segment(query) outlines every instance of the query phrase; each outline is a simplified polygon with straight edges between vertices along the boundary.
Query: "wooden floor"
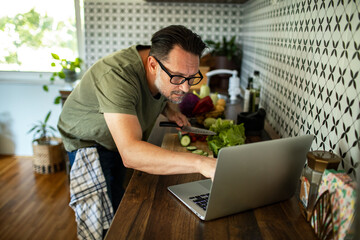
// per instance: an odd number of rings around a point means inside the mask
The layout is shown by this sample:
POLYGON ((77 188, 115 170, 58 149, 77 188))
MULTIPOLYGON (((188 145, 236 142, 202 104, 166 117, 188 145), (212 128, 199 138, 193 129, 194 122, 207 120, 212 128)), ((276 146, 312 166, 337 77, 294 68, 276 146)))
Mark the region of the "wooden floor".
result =
POLYGON ((32 162, 31 157, 0 156, 0 240, 12 240, 35 239, 69 240, 76 239, 76 224, 73 210, 68 206, 69 200, 69 189, 67 177, 65 171, 60 172, 48 175, 35 174, 32 169, 32 162))

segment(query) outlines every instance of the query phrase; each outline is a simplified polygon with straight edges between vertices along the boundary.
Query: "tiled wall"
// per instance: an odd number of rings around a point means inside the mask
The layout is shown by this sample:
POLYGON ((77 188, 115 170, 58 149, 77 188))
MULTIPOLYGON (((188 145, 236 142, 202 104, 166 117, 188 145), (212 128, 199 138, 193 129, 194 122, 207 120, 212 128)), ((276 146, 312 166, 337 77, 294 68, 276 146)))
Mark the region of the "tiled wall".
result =
POLYGON ((253 0, 243 5, 241 36, 243 43, 242 79, 247 79, 248 75, 255 70, 260 70, 263 87, 261 103, 268 113, 267 118, 271 124, 282 137, 298 135, 308 133, 317 135, 311 149, 332 150, 346 160, 341 164, 341 168, 359 167, 360 155, 360 44, 360 1, 354 0, 346 1, 330 0, 326 1, 308 0, 304 1, 294 0, 273 1, 267 0, 253 0))
POLYGON ((249 74, 255 70, 260 70, 263 87, 261 104, 267 111, 267 118, 276 131, 283 137, 298 135, 309 133, 317 135, 311 149, 323 149, 333 151, 344 158, 341 168, 357 167, 360 160, 360 73, 360 29, 359 0, 329 0, 325 1, 315 0, 252 0, 245 4, 154 3, 139 2, 135 3, 126 3, 113 0, 104 1, 96 0, 85 0, 85 20, 86 62, 88 66, 101 57, 119 49, 138 43, 149 44, 151 36, 156 30, 171 24, 182 24, 194 30, 205 39, 219 40, 224 36, 230 37, 236 34, 242 42, 243 53, 241 84, 245 86, 249 74))
POLYGON ((86 64, 89 66, 99 58, 119 49, 127 47, 134 44, 149 44, 153 33, 166 26, 173 24, 179 24, 184 25, 201 35, 203 39, 221 40, 223 36, 232 36, 240 33, 240 13, 241 5, 237 4, 211 4, 189 3, 164 3, 130 2, 121 2, 113 0, 104 1, 98 0, 86 0, 84 4, 85 8, 85 26, 86 64))

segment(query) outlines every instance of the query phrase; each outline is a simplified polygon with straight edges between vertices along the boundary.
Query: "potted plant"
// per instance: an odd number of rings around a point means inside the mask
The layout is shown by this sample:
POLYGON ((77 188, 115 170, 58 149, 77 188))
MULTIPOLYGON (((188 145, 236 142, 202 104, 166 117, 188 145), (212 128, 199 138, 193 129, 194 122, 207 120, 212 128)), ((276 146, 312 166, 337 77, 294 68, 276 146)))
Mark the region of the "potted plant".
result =
POLYGON ((241 50, 240 46, 236 41, 236 36, 234 36, 229 40, 224 36, 222 40, 223 41, 214 42, 216 41, 210 40, 205 40, 205 42, 210 49, 211 49, 210 53, 214 58, 214 64, 213 69, 239 69, 240 62, 241 56, 241 50))
MULTIPOLYGON (((82 59, 76 57, 74 61, 72 61, 65 59, 61 59, 57 54, 53 53, 51 53, 52 57, 55 61, 51 63, 52 68, 53 67, 61 67, 60 71, 54 72, 53 73, 50 78, 51 83, 53 83, 54 82, 56 77, 60 77, 58 78, 63 79, 66 83, 73 84, 78 78, 78 74, 80 73, 81 69, 82 59)), ((54 102, 55 104, 59 104, 61 99, 60 95, 56 97, 54 102)), ((48 85, 44 84, 43 87, 44 91, 48 92, 48 85)))
MULTIPOLYGON (((232 70, 236 70, 240 73, 241 65, 241 50, 240 46, 236 41, 236 36, 231 37, 229 40, 224 36, 221 41, 206 40, 204 41, 210 49, 210 54, 208 54, 202 58, 204 64, 206 61, 206 65, 210 66, 210 70, 223 69, 232 70)), ((212 77, 209 85, 212 90, 224 94, 228 94, 229 80, 229 74, 219 74, 212 77)))
POLYGON ((51 115, 51 111, 49 111, 45 117, 44 121, 38 121, 27 133, 33 133, 33 143, 32 145, 34 154, 33 163, 33 168, 36 173, 48 174, 49 173, 54 173, 63 169, 64 167, 64 150, 61 138, 54 137, 57 129, 47 123, 51 115))

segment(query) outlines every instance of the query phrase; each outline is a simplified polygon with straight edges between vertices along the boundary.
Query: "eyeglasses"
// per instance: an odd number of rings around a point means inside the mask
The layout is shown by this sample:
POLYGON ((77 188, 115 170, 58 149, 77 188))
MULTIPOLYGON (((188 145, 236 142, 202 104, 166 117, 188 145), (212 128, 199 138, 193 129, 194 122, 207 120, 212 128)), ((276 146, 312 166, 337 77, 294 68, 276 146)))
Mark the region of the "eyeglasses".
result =
POLYGON ((171 83, 175 85, 180 85, 187 81, 190 86, 193 86, 199 84, 203 78, 203 76, 200 71, 194 76, 190 77, 186 77, 179 75, 174 75, 170 74, 166 68, 164 66, 158 59, 154 57, 155 59, 159 64, 162 70, 167 73, 167 74, 170 78, 170 83, 171 83))

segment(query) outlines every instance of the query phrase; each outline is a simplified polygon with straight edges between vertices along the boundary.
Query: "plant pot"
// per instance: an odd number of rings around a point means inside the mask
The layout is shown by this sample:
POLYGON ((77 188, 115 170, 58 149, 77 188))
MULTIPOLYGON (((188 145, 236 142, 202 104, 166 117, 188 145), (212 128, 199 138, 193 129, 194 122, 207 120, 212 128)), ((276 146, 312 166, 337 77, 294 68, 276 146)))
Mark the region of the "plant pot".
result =
POLYGON ((65 75, 65 82, 70 83, 72 83, 76 81, 78 77, 76 71, 73 71, 68 69, 64 69, 62 70, 65 75))
POLYGON ((215 56, 214 59, 214 69, 222 69, 237 70, 238 68, 235 62, 231 60, 230 60, 225 56, 215 56))
POLYGON ((57 172, 63 170, 65 165, 65 152, 61 138, 51 138, 50 144, 39 144, 35 141, 32 146, 34 155, 33 158, 33 168, 34 172, 42 174, 49 174, 57 172))
MULTIPOLYGON (((210 86, 211 90, 216 92, 224 94, 228 94, 228 91, 230 74, 218 74, 216 75, 211 77, 210 86)), ((221 69, 234 70, 238 70, 238 68, 235 62, 234 61, 230 61, 226 56, 214 56, 213 59, 211 70, 221 69)))

